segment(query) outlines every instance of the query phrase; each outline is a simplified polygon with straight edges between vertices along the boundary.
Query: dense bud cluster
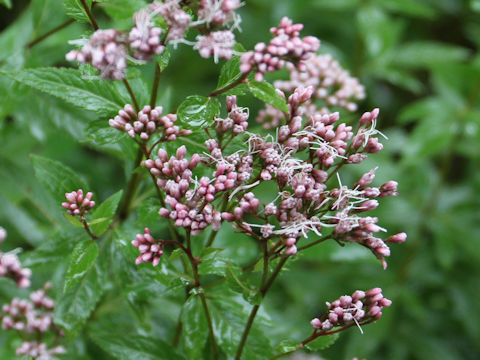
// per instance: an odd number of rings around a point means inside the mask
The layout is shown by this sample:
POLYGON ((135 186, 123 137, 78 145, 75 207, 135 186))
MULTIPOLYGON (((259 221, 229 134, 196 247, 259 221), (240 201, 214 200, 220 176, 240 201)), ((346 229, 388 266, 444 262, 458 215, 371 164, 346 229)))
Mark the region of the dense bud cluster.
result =
POLYGON ((70 192, 65 194, 67 202, 62 202, 62 206, 67 210, 68 214, 75 216, 79 216, 82 217, 89 212, 89 210, 95 206, 95 201, 92 200, 93 195, 90 191, 84 196, 83 190, 79 188, 79 190, 70 192))
POLYGON ((163 247, 164 245, 162 241, 156 240, 153 237, 149 228, 144 228, 144 234, 137 234, 135 240, 132 240, 132 245, 140 250, 140 254, 135 261, 136 265, 147 262, 151 262, 153 266, 157 266, 160 261, 160 256, 163 255, 163 247))
POLYGON ((134 50, 134 57, 140 60, 151 61, 153 55, 159 55, 164 51, 165 47, 161 42, 160 36, 162 33, 162 28, 152 26, 151 17, 147 9, 142 9, 134 15, 135 26, 130 30, 128 39, 130 48, 134 50))
POLYGON ((291 20, 286 17, 283 17, 278 27, 272 27, 271 32, 274 36, 270 41, 268 45, 264 43, 255 44, 254 51, 247 52, 241 56, 241 65, 240 70, 245 74, 251 72, 254 68, 256 72, 255 77, 256 81, 262 81, 266 72, 272 72, 283 68, 286 62, 290 62, 303 68, 303 62, 312 56, 318 49, 320 45, 320 41, 316 37, 309 36, 302 38, 299 37, 300 32, 303 28, 303 24, 293 24, 291 20))
POLYGON ((311 322, 312 327, 319 333, 326 333, 335 328, 340 328, 349 327, 355 325, 359 326, 376 320, 380 318, 382 314, 382 309, 391 305, 391 301, 383 297, 381 288, 374 288, 365 292, 358 290, 354 292, 351 296, 345 295, 334 301, 332 303, 328 302, 326 304, 328 308, 327 312, 320 318, 314 318, 311 322))
POLYGON ((55 359, 55 355, 65 354, 65 349, 61 346, 57 346, 49 349, 46 343, 39 341, 48 333, 57 336, 63 336, 63 332, 53 324, 53 310, 56 303, 45 293, 52 287, 48 282, 44 288, 30 293, 30 301, 22 299, 14 298, 10 304, 3 305, 0 317, 2 324, 2 329, 7 330, 13 330, 22 335, 22 339, 35 338, 36 341, 25 341, 17 348, 16 355, 25 355, 34 359, 43 360, 55 359))
POLYGON ((161 141, 170 141, 174 140, 179 136, 187 135, 191 133, 191 130, 181 130, 174 124, 177 119, 177 114, 167 114, 162 116, 163 107, 159 106, 152 109, 151 106, 145 106, 138 114, 134 109, 132 105, 127 104, 114 118, 109 120, 109 125, 119 130, 127 133, 130 137, 134 139, 138 136, 140 140, 145 141, 149 139, 154 133, 159 133, 161 141))
POLYGON ((219 118, 215 118, 216 124, 216 130, 220 133, 225 132, 232 128, 233 135, 237 135, 247 130, 248 127, 249 109, 244 107, 239 107, 237 104, 237 96, 227 96, 226 101, 228 114, 225 119, 219 118))
MULTIPOLYGON (((31 270, 27 268, 22 268, 20 261, 14 252, 6 253, 0 252, 0 277, 6 277, 14 280, 19 288, 28 288, 30 285, 31 270)), ((2 227, 0 227, 0 244, 6 239, 7 235, 7 231, 2 227)))
POLYGON ((125 36, 116 30, 110 29, 105 30, 98 30, 93 33, 86 44, 79 50, 72 50, 66 55, 66 59, 70 61, 76 60, 80 63, 89 63, 94 67, 99 70, 102 78, 114 80, 120 80, 124 78, 127 65, 127 49, 125 45, 125 36))

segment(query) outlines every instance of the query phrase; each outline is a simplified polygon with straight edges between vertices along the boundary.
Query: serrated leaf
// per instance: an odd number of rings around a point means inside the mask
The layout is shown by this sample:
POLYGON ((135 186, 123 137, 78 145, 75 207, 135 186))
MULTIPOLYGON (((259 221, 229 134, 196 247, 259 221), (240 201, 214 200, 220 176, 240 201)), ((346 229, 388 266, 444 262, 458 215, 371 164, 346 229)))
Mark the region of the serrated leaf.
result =
POLYGON ((83 228, 84 226, 82 222, 75 217, 69 214, 65 213, 63 214, 67 221, 74 226, 79 228, 83 228))
POLYGON ((59 204, 63 201, 65 201, 65 193, 81 189, 88 192, 88 186, 79 176, 75 174, 73 170, 65 166, 60 162, 32 154, 31 159, 34 169, 36 178, 51 192, 55 199, 59 204))
POLYGON ((70 263, 65 275, 64 292, 67 292, 83 278, 94 263, 98 255, 98 247, 97 243, 91 240, 80 242, 76 245, 72 253, 70 263))
POLYGON ((311 351, 318 351, 323 350, 329 347, 335 343, 339 337, 339 336, 338 332, 336 334, 324 336, 320 336, 316 339, 312 341, 305 345, 305 348, 311 351))
POLYGON ((121 190, 116 193, 112 195, 108 198, 99 206, 95 209, 89 222, 92 230, 95 234, 100 235, 106 230, 112 221, 119 203, 123 194, 123 190, 121 190))
POLYGON ((240 78, 242 74, 240 71, 240 56, 235 56, 228 61, 222 66, 219 77, 217 88, 218 89, 222 88, 229 85, 240 78))
POLYGON ((190 296, 183 306, 181 315, 183 335, 182 337, 186 354, 192 359, 200 359, 204 347, 208 337, 209 331, 204 310, 199 296, 190 296))
POLYGON ((160 360, 185 359, 179 355, 171 345, 156 337, 148 337, 135 334, 115 333, 103 331, 94 331, 89 334, 93 341, 105 351, 114 357, 119 360, 160 360))
POLYGON ((123 98, 118 86, 113 82, 109 82, 102 80, 87 80, 83 79, 80 70, 61 68, 50 68, 29 69, 23 70, 16 72, 0 72, 2 74, 9 77, 18 82, 29 86, 42 92, 52 95, 80 108, 96 112, 101 115, 110 116, 118 112, 129 100, 123 98))
POLYGON ((283 112, 288 113, 288 108, 284 98, 276 92, 275 88, 269 83, 265 81, 260 82, 253 80, 249 80, 248 85, 249 89, 252 95, 268 104, 269 104, 283 112))
POLYGON ((99 120, 95 120, 90 122, 86 130, 86 138, 95 142, 100 145, 111 144, 115 144, 129 135, 123 132, 109 126, 108 124, 108 120, 104 119, 99 120))
POLYGON ((88 235, 86 233, 75 228, 73 228, 69 231, 65 231, 63 230, 58 233, 53 234, 51 238, 44 241, 34 250, 20 254, 21 263, 26 267, 38 266, 46 264, 50 265, 56 262, 64 262, 73 251, 74 243, 73 239, 76 241, 85 241, 89 239, 88 235))
POLYGON ((199 129, 213 125, 214 121, 214 116, 220 112, 220 101, 216 98, 210 98, 194 95, 186 98, 180 105, 177 112, 180 122, 185 129, 199 129))
POLYGON ((104 265, 97 262, 87 273, 85 277, 69 291, 56 301, 54 320, 55 324, 63 328, 68 339, 73 339, 79 331, 94 309, 97 303, 100 299, 105 289, 105 272, 104 265))
MULTIPOLYGON (((89 19, 87 13, 84 8, 82 2, 79 0, 63 0, 63 4, 67 15, 79 21, 84 22, 89 22, 89 19)), ((92 4, 92 0, 86 0, 86 3, 90 10, 92 4)))

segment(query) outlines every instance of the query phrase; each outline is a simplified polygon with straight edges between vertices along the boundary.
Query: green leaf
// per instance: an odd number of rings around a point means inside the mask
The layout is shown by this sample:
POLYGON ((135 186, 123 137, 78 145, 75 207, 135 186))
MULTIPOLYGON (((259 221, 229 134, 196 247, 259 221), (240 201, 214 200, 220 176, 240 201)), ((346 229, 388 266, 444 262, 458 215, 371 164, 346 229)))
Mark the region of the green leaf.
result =
POLYGON ((215 115, 219 114, 220 110, 220 101, 216 98, 211 98, 195 95, 186 98, 180 105, 177 112, 180 122, 186 129, 199 129, 213 125, 215 115))
POLYGON ((224 276, 227 269, 228 264, 227 260, 219 253, 223 250, 221 249, 214 249, 210 248, 204 250, 200 256, 202 262, 198 266, 198 270, 199 274, 204 275, 213 274, 217 275, 224 276))
POLYGON ((138 219, 137 223, 143 226, 149 227, 154 224, 159 222, 161 218, 158 212, 161 207, 160 200, 157 198, 150 198, 142 202, 142 203, 138 208, 138 219))
POLYGON ((89 240, 88 234, 76 228, 71 229, 66 231, 62 230, 57 233, 52 234, 51 238, 45 240, 37 247, 33 250, 20 254, 21 263, 26 267, 40 266, 47 264, 50 266, 57 262, 65 262, 73 251, 74 242, 81 242, 89 240))
MULTIPOLYGON (((207 296, 208 304, 211 315, 215 337, 218 344, 226 354, 235 354, 251 309, 251 305, 246 302, 240 295, 234 293, 225 287, 216 287, 217 296, 207 296)), ((266 335, 269 329, 265 329, 266 323, 264 315, 259 312, 253 325, 245 346, 242 359, 254 360, 267 359, 271 357, 274 352, 269 339, 266 335)))
POLYGON ((66 213, 63 214, 67 221, 74 226, 79 228, 83 228, 84 226, 82 222, 75 217, 66 213))
POLYGON ((204 310, 199 296, 190 296, 183 306, 181 317, 183 328, 183 340, 185 351, 190 359, 200 359, 204 347, 208 337, 209 331, 204 310))
POLYGON ((469 50, 461 47, 443 43, 430 41, 417 41, 413 42, 409 42, 402 46, 396 49, 393 63, 412 68, 429 67, 436 64, 456 62, 462 61, 468 58, 469 50))
POLYGON ((12 6, 11 0, 0 0, 0 4, 1 4, 10 9, 12 6))
POLYGON ((68 339, 73 339, 86 321, 100 299, 105 289, 105 283, 106 279, 104 265, 97 261, 90 269, 84 278, 69 291, 58 299, 55 308, 54 323, 63 328, 68 339))
POLYGON ((64 292, 67 292, 83 278, 94 263, 98 255, 98 247, 97 243, 91 240, 80 242, 76 245, 72 253, 70 263, 65 276, 64 292))
POLYGON ((118 20, 130 20, 133 14, 142 8, 147 6, 145 0, 104 0, 99 3, 100 7, 112 18, 118 20))
MULTIPOLYGON (((240 71, 240 56, 235 56, 228 61, 222 66, 218 82, 217 89, 222 88, 231 84, 240 78, 243 75, 240 71)), ((227 95, 241 95, 245 94, 248 90, 248 86, 245 84, 240 84, 225 93, 227 95)))
POLYGON ((284 98, 276 92, 275 88, 269 83, 265 81, 261 82, 256 81, 252 80, 248 82, 249 91, 251 91, 252 95, 268 104, 269 104, 283 112, 288 113, 288 108, 284 98))
POLYGON ((166 47, 162 54, 154 56, 154 61, 158 62, 159 65, 162 72, 168 65, 170 60, 170 53, 166 47))
POLYGON ((298 349, 297 345, 294 341, 290 340, 284 340, 280 342, 280 344, 275 348, 281 353, 289 353, 297 350, 298 349))
POLYGON ((306 345, 305 344, 305 348, 311 351, 318 351, 323 350, 329 347, 335 343, 339 337, 339 336, 338 332, 336 334, 324 336, 319 336, 318 338, 311 342, 306 345))
POLYGON ((393 48, 399 38, 402 28, 402 22, 399 20, 394 20, 388 17, 386 13, 381 8, 368 5, 363 7, 356 12, 357 20, 359 31, 369 55, 377 61, 381 61, 384 53, 393 48))
POLYGON ((54 96, 63 100, 68 103, 87 110, 93 111, 101 115, 110 116, 118 112, 130 100, 123 97, 116 83, 102 80, 88 80, 83 79, 79 70, 62 68, 48 68, 28 69, 16 72, 0 72, 18 82, 27 85, 40 91, 54 96))
MULTIPOLYGON (((88 22, 90 21, 86 12, 80 0, 63 0, 63 4, 67 15, 79 21, 84 22, 88 22)), ((92 4, 92 0, 86 0, 86 4, 90 10, 92 4)))
POLYGON ((104 201, 101 205, 97 207, 93 213, 89 224, 92 230, 95 234, 100 235, 106 230, 112 221, 119 203, 123 194, 123 190, 121 190, 116 193, 112 195, 104 201))
POLYGON ((90 122, 86 130, 86 138, 95 142, 100 145, 111 144, 116 144, 127 137, 129 136, 125 133, 109 126, 107 119, 102 119, 96 120, 90 122))
POLYGON ((176 359, 181 360, 185 358, 179 355, 171 345, 165 342, 158 337, 149 337, 128 333, 113 333, 110 331, 97 331, 89 332, 93 341, 105 351, 118 360, 169 360, 176 359))
POLYGON ((59 204, 63 201, 65 201, 65 193, 81 189, 88 192, 88 185, 77 175, 69 168, 60 163, 60 162, 36 155, 32 155, 31 160, 33 164, 35 175, 45 188, 49 190, 59 204))

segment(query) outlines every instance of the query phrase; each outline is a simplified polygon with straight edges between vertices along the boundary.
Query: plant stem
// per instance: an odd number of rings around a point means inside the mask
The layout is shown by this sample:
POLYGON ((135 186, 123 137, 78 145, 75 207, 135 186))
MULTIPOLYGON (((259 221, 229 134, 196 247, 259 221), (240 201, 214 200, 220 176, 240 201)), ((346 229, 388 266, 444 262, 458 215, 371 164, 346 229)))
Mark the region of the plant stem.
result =
POLYGON ((187 230, 187 237, 186 235, 187 245, 186 249, 181 243, 177 243, 180 247, 186 254, 191 263, 193 273, 194 277, 194 287, 199 288, 199 297, 200 297, 207 321, 210 336, 213 355, 213 359, 216 360, 218 359, 218 352, 214 334, 213 324, 206 299, 205 295, 202 290, 200 280, 200 276, 198 272, 198 259, 194 258, 191 249, 191 232, 187 230))
POLYGON ((128 216, 132 202, 141 178, 141 174, 135 171, 140 164, 142 160, 143 156, 143 152, 141 148, 137 151, 137 155, 133 167, 133 173, 128 182, 124 197, 121 205, 118 211, 118 216, 121 221, 124 221, 128 216))
POLYGON ((140 108, 136 98, 132 89, 127 79, 123 79, 123 83, 124 83, 134 104, 135 109, 138 113, 140 110, 140 108))
POLYGON ((179 315, 179 318, 175 332, 174 338, 173 341, 173 346, 176 347, 178 346, 182 330, 183 325, 179 315))
MULTIPOLYGON (((243 333, 235 358, 236 360, 240 360, 245 344, 254 321, 257 313, 259 309, 260 305, 254 305, 249 316, 248 320, 243 333)), ((273 283, 279 274, 282 268, 288 259, 288 257, 283 257, 278 264, 270 278, 266 281, 264 283, 259 291, 263 299, 273 283)), ((267 272, 268 270, 268 264, 267 266, 267 272)), ((265 265, 264 270, 265 272, 265 265)))
POLYGON ((157 98, 158 88, 160 80, 161 74, 161 70, 159 65, 156 61, 155 68, 155 72, 151 95, 150 101, 150 105, 153 109, 155 107, 157 98))
POLYGON ((217 89, 211 92, 208 96, 209 97, 215 97, 235 87, 245 81, 248 75, 248 73, 244 73, 246 74, 242 74, 238 79, 231 83, 219 89, 217 89))
POLYGON ((87 233, 92 239, 93 240, 97 240, 98 238, 91 230, 85 218, 82 216, 80 219, 80 220, 82 223, 84 228, 87 233))
POLYGON ((81 0, 83 7, 94 29, 94 30, 98 30, 99 28, 98 24, 95 19, 91 11, 86 2, 86 0, 81 0))
POLYGON ((304 246, 298 248, 297 250, 300 251, 309 248, 318 244, 322 242, 331 238, 331 234, 327 235, 326 235, 319 239, 315 241, 304 246))
POLYGON ((214 332, 213 323, 211 317, 206 300, 205 294, 201 291, 199 294, 205 314, 207 319, 207 323, 209 328, 209 332, 210 336, 213 355, 213 359, 216 360, 218 359, 218 353, 214 332))
POLYGON ((30 49, 39 43, 55 33, 70 25, 76 21, 74 19, 70 19, 42 35, 34 39, 28 43, 25 47, 28 49, 30 49))

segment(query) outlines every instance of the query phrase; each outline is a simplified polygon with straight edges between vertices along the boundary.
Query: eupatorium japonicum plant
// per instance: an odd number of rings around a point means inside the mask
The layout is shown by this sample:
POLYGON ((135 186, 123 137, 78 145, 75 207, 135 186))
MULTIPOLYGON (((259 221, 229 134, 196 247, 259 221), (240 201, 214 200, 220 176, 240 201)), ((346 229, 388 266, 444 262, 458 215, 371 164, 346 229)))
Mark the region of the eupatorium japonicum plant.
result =
MULTIPOLYGON (((354 116, 356 121, 344 122, 342 116, 357 111, 357 102, 365 97, 364 87, 330 56, 317 54, 321 42, 314 36, 301 36, 303 26, 285 17, 249 52, 234 40, 241 18, 236 12, 243 4, 238 0, 211 0, 189 1, 168 0, 153 2, 135 11, 129 29, 101 29, 89 1, 69 2, 94 29, 88 37, 71 42, 77 47, 65 55, 67 60, 81 64, 81 70, 40 69, 9 77, 74 104, 80 100, 103 117, 97 131, 120 140, 137 153, 127 187, 96 206, 91 189, 69 169, 55 161, 33 156, 36 174, 59 201, 70 224, 83 230, 86 236, 62 241, 73 242, 69 263, 63 274, 64 286, 56 291, 57 305, 46 293, 50 285, 30 294, 31 301, 14 299, 3 307, 1 317, 3 330, 16 330, 23 340, 16 353, 38 359, 69 358, 69 351, 78 351, 72 341, 86 323, 96 321, 104 293, 118 286, 142 321, 137 333, 110 336, 99 324, 86 330, 96 344, 116 358, 207 359, 276 359, 302 349, 314 351, 335 341, 337 333, 352 327, 362 327, 381 318, 383 308, 392 305, 379 288, 344 290, 351 293, 328 303, 303 330, 304 339, 288 339, 277 346, 263 331, 268 310, 261 305, 281 273, 307 249, 328 241, 343 246, 351 243, 367 248, 386 270, 391 244, 405 242, 406 233, 387 234, 378 218, 369 215, 383 197, 397 196, 397 183, 392 180, 380 185, 375 182, 376 167, 351 182, 342 180, 342 172, 382 150, 381 138, 385 137, 377 128, 379 108, 354 116), (161 72, 167 71, 169 53, 181 45, 191 46, 201 57, 227 60, 220 72, 219 86, 207 96, 190 95, 175 110, 156 102, 161 72), (161 321, 153 321, 164 336, 161 340, 147 322, 152 321, 144 312, 159 305, 154 300, 165 296, 180 307, 176 326, 162 327, 161 321), (245 241, 247 236, 258 248, 253 258, 228 258, 228 244, 245 241), (133 68, 154 61, 155 71, 149 102, 140 78, 135 78, 133 68), (288 78, 269 84, 264 77, 284 68, 288 78), (251 95, 264 102, 264 108, 254 114, 251 95), (83 88, 83 99, 68 96, 70 87, 83 88), (143 215, 133 224, 135 206, 150 219, 142 224, 143 215), (231 238, 222 240, 222 229, 234 228, 231 238), (122 277, 120 283, 109 280, 108 275, 122 277), (115 98, 106 105, 99 96, 115 98), (124 86, 130 99, 126 101, 120 86, 124 86), (226 249, 215 247, 219 240, 226 249)), ((30 270, 22 268, 15 252, 0 253, 0 275, 13 279, 21 289, 30 286, 30 270)))

